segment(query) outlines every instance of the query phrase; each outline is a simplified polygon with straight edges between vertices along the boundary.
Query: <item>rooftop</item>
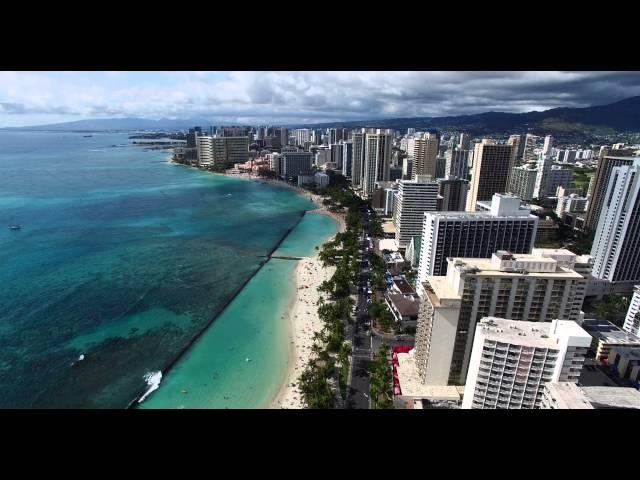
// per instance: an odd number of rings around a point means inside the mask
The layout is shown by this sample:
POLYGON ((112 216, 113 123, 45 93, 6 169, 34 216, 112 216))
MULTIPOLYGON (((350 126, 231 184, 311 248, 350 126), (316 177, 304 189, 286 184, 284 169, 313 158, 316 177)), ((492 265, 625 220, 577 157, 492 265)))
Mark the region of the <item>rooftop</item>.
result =
POLYGON ((591 319, 585 319, 582 324, 582 328, 586 331, 593 337, 602 342, 607 343, 621 345, 640 346, 640 337, 629 333, 621 329, 617 326, 610 322, 605 320, 591 319))
POLYGON ((411 294, 416 293, 414 289, 404 278, 400 277, 401 278, 394 278, 393 282, 396 288, 403 294, 411 294))
POLYGON ((396 230, 395 226, 392 220, 387 220, 382 223, 382 228, 384 233, 393 234, 395 234, 396 230))
POLYGON ((419 298, 415 295, 389 294, 388 296, 389 300, 394 306, 401 316, 405 317, 406 316, 413 317, 418 315, 420 302, 419 298))
POLYGON ((387 250, 388 250, 392 252, 396 252, 398 251, 398 247, 397 243, 395 239, 381 239, 378 243, 378 247, 380 251, 387 250))
POLYGON ((443 400, 456 401, 460 401, 464 392, 464 386, 443 386, 425 385, 419 378, 413 353, 413 349, 410 353, 398 353, 398 360, 397 373, 403 397, 414 397, 427 399, 433 401, 443 400))
MULTIPOLYGON (((509 271, 499 264, 491 259, 481 258, 450 258, 448 261, 453 263, 452 267, 459 270, 463 273, 473 273, 477 275, 488 276, 502 276, 506 277, 521 276, 524 274, 513 270, 509 271)), ((513 254, 516 262, 526 262, 527 270, 530 264, 538 263, 544 266, 549 266, 556 262, 556 265, 553 271, 543 271, 541 272, 529 271, 525 274, 529 277, 540 278, 551 278, 556 277, 561 278, 580 279, 584 277, 570 269, 558 266, 556 261, 552 259, 533 255, 523 254, 513 254)))
POLYGON ((594 408, 580 387, 571 382, 549 382, 546 386, 549 393, 556 401, 556 405, 558 409, 592 409, 594 408))
POLYGON ((579 337, 583 339, 587 347, 592 338, 574 321, 562 320, 555 320, 551 322, 533 322, 504 319, 493 317, 485 317, 479 322, 477 331, 482 332, 487 340, 492 340, 506 343, 510 343, 537 348, 558 349, 557 337, 579 337))
POLYGON ((640 409, 640 391, 633 388, 617 387, 582 387, 583 392, 595 408, 627 408, 640 409))

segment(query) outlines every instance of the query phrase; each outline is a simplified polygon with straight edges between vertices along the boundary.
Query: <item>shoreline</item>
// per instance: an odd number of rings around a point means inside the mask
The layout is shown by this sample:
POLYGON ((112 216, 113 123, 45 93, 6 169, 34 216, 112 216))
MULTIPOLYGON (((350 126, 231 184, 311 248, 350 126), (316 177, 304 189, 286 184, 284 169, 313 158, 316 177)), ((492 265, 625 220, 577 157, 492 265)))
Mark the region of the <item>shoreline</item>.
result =
MULTIPOLYGON (((324 327, 317 313, 317 301, 322 296, 317 289, 322 282, 331 278, 336 267, 323 268, 318 256, 320 252, 316 252, 312 255, 301 258, 295 268, 291 280, 291 286, 294 290, 286 312, 282 318, 286 323, 288 359, 283 379, 276 393, 263 408, 272 409, 305 409, 298 387, 298 378, 312 357, 313 335, 324 327)), ((346 222, 344 214, 329 211, 322 203, 323 197, 301 188, 282 182, 251 175, 233 175, 209 171, 210 174, 257 182, 290 190, 303 197, 312 201, 316 208, 306 210, 304 214, 327 215, 337 222, 337 232, 322 243, 333 240, 338 233, 346 231, 346 222)), ((184 165, 171 160, 170 164, 184 165)))
MULTIPOLYGON (((335 271, 336 267, 323 268, 318 256, 320 252, 315 252, 312 256, 304 257, 299 262, 294 271, 293 280, 294 293, 286 314, 286 319, 288 330, 288 363, 285 377, 277 393, 269 403, 267 409, 305 409, 297 386, 299 376, 312 357, 313 335, 321 330, 323 325, 317 314, 317 301, 322 296, 317 289, 324 280, 329 280, 335 271)), ((321 208, 306 212, 330 216, 338 221, 338 231, 324 242, 333 240, 338 232, 343 232, 347 229, 344 220, 334 213, 321 208)))

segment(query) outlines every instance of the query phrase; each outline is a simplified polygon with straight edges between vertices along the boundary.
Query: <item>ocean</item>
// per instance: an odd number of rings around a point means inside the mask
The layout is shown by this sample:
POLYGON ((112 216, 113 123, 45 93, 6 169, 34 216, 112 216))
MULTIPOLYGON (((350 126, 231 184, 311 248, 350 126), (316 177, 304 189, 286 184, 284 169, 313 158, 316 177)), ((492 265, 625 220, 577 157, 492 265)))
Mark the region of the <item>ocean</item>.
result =
POLYGON ((309 254, 338 228, 333 220, 321 215, 303 215, 313 204, 291 191, 264 184, 214 175, 167 162, 168 152, 129 145, 127 134, 96 134, 1 131, 0 140, 0 300, 0 408, 124 408, 161 378, 160 388, 148 395, 140 406, 167 408, 260 408, 279 390, 287 369, 287 325, 281 318, 292 298, 291 280, 296 261, 272 259, 261 268, 267 254, 292 230, 278 249, 289 255, 309 254), (10 224, 21 224, 22 230, 9 230, 10 224), (230 304, 206 331, 207 324, 230 304))

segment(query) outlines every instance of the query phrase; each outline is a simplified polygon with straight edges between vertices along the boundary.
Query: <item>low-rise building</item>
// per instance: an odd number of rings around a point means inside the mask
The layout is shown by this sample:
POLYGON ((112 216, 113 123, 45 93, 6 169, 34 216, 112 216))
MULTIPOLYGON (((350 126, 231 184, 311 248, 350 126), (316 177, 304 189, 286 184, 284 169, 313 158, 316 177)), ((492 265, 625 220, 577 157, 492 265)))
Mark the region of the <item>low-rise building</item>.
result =
POLYGON ((573 383, 563 382, 557 382, 555 383, 550 383, 545 386, 541 408, 546 409, 601 409, 605 408, 628 409, 640 409, 640 392, 633 388, 615 387, 581 387, 573 383))
POLYGON ((420 302, 417 294, 410 294, 388 293, 385 297, 386 302, 396 322, 400 324, 403 328, 410 327, 416 327, 420 302))
POLYGON ((633 383, 636 387, 640 387, 640 349, 636 348, 622 347, 615 347, 610 350, 609 357, 609 365, 613 367, 619 377, 633 383))
POLYGON ((396 251, 392 251, 389 253, 383 253, 383 259, 385 264, 385 268, 393 275, 397 275, 401 273, 404 269, 406 263, 404 259, 400 253, 396 251))
POLYGON ((631 349, 637 349, 640 353, 640 338, 621 329, 609 321, 594 319, 583 319, 581 327, 593 337, 591 348, 594 351, 596 360, 603 362, 608 362, 611 349, 618 347, 625 347, 631 349))

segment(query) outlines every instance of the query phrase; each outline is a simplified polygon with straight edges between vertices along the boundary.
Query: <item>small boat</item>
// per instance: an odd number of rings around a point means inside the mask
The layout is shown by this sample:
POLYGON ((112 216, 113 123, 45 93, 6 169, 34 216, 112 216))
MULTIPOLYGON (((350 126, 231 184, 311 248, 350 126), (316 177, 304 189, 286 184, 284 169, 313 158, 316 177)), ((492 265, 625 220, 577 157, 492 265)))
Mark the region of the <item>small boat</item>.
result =
POLYGON ((21 229, 21 225, 16 224, 9 226, 10 230, 19 230, 21 229))
POLYGON ((94 135, 85 135, 82 137, 87 138, 91 137, 94 135))

